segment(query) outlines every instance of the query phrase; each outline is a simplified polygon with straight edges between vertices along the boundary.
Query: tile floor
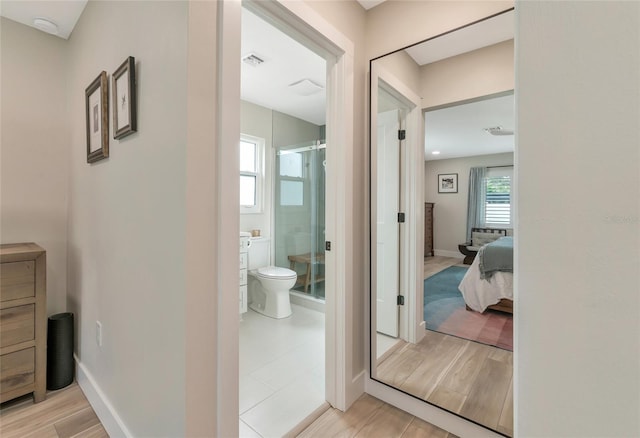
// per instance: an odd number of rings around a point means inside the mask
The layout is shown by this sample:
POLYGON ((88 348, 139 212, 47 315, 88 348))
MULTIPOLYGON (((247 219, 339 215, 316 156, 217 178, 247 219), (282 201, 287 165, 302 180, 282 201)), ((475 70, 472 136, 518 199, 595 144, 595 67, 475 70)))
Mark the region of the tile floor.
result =
POLYGON ((266 317, 252 310, 244 314, 240 326, 240 426, 240 437, 262 437, 267 438, 283 436, 325 402, 325 321, 324 314, 292 303, 293 314, 289 318, 278 320, 266 317))

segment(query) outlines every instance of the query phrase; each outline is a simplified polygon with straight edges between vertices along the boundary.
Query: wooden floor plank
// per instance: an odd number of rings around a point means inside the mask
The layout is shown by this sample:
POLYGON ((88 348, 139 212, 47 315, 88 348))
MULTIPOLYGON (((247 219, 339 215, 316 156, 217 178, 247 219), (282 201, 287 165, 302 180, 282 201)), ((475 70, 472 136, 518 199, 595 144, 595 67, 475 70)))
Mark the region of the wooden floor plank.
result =
POLYGON ((31 405, 24 409, 12 411, 6 414, 0 414, 2 424, 0 430, 3 438, 21 438, 29 434, 31 430, 36 430, 46 425, 55 423, 66 418, 84 408, 89 404, 78 386, 74 384, 67 390, 54 393, 49 396, 43 401, 39 403, 31 405))
POLYGON ((403 438, 457 438, 455 435, 451 434, 444 430, 439 428, 436 426, 414 417, 413 419, 405 431, 401 436, 403 438))
MULTIPOLYGON (((398 387, 404 391, 426 400, 435 389, 456 359, 466 347, 467 342, 458 338, 436 334, 442 340, 433 348, 420 350, 421 361, 418 366, 410 376, 398 387)), ((434 337, 435 332, 431 332, 425 336, 425 339, 434 337)), ((386 376, 382 381, 386 381, 386 376)), ((423 343, 421 342, 418 347, 423 343)))
POLYGON ((465 395, 469 394, 482 365, 489 355, 490 351, 480 344, 468 342, 464 349, 446 373, 439 385, 449 390, 465 395))
POLYGON ((351 407, 346 413, 335 409, 330 409, 326 412, 299 435, 297 436, 302 438, 317 437, 335 437, 333 436, 348 437, 355 436, 365 425, 371 417, 384 403, 368 394, 363 394, 351 407))
POLYGON ((499 419, 502 413, 505 400, 512 379, 512 375, 508 365, 502 362, 487 358, 484 362, 476 378, 476 383, 469 394, 460 412, 463 417, 470 419, 493 429, 497 429, 499 419))
POLYGON ((414 417, 410 414, 406 412, 387 404, 383 404, 375 413, 364 426, 355 436, 361 438, 394 438, 401 437, 406 430, 414 417))
POLYGON ((101 424, 97 416, 91 407, 88 407, 54 424, 59 438, 70 438, 96 425, 101 424))
POLYGON ((72 438, 109 438, 109 436, 104 428, 101 423, 94 426, 73 436, 72 438))
POLYGON ((408 377, 412 375, 416 369, 421 365, 424 359, 424 354, 420 351, 411 348, 409 343, 398 351, 397 355, 393 353, 378 366, 376 374, 377 378, 392 386, 400 387, 408 377))
POLYGON ((73 383, 67 387, 60 390, 47 392, 45 400, 39 403, 34 403, 31 397, 16 399, 2 404, 0 411, 0 437, 5 438, 53 438, 82 436, 85 432, 87 438, 100 437, 104 438, 108 436, 77 383, 73 383))
POLYGON ((498 431, 509 436, 513 436, 513 377, 509 386, 509 390, 503 406, 503 408, 498 424, 498 431))

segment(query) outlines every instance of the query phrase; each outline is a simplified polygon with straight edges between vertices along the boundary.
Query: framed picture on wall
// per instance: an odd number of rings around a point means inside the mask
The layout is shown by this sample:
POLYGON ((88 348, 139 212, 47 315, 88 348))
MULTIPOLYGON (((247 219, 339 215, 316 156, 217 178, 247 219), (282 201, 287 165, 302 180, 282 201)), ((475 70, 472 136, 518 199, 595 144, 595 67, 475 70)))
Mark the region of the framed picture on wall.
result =
POLYGON ((136 90, 135 67, 135 57, 129 56, 113 74, 112 79, 113 107, 113 123, 114 139, 120 139, 129 135, 137 131, 137 113, 136 90))
POLYGON ((452 174, 438 174, 438 193, 458 193, 458 173, 452 174))
POLYGON ((103 159, 109 157, 109 135, 108 112, 108 86, 107 73, 103 70, 98 77, 85 89, 86 116, 87 161, 87 163, 92 163, 103 159))

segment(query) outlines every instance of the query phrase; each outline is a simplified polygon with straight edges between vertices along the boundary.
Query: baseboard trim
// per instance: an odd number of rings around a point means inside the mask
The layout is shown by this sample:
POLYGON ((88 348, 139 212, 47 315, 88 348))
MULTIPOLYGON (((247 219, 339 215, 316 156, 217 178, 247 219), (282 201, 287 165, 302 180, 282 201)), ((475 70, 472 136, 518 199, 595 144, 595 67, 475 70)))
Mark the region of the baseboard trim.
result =
POLYGON ((460 252, 445 250, 441 250, 438 249, 434 250, 434 255, 439 256, 451 257, 455 258, 464 259, 464 254, 463 256, 460 252))
POLYGON ((76 364, 76 378, 79 385, 102 424, 106 431, 110 437, 124 437, 128 438, 133 436, 117 413, 115 409, 98 385, 92 375, 74 353, 74 357, 76 364))
POLYGON ((301 433, 328 410, 332 408, 329 403, 325 402, 319 407, 306 417, 291 430, 285 434, 283 438, 294 438, 301 434, 301 433))
POLYGON ((365 389, 365 370, 362 370, 359 374, 354 377, 350 385, 347 385, 345 396, 345 411, 364 393, 365 389))

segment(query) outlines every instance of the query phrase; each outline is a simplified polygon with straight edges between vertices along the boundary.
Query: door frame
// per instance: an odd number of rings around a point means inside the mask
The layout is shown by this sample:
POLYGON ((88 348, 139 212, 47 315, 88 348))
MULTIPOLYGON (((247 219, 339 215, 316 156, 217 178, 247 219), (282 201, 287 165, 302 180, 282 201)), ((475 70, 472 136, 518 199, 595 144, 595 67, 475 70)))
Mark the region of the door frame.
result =
MULTIPOLYGON (((400 306, 399 327, 399 338, 412 343, 418 343, 424 335, 423 300, 422 288, 423 276, 423 268, 414 263, 405 263, 409 260, 424 260, 424 246, 419 244, 424 238, 423 196, 424 178, 424 149, 420 141, 424 138, 424 130, 421 115, 421 98, 388 70, 379 64, 371 63, 371 94, 370 101, 372 109, 377 108, 378 102, 377 89, 381 87, 403 105, 407 111, 405 118, 407 135, 401 155, 400 207, 405 214, 406 222, 400 226, 400 293, 405 296, 406 305, 400 306)), ((376 257, 374 245, 376 235, 373 220, 373 213, 376 207, 375 190, 375 167, 371 164, 371 184, 372 188, 370 206, 371 216, 371 273, 376 271, 376 257)), ((374 158, 377 142, 376 134, 372 131, 377 125, 376 111, 371 110, 371 146, 370 159, 374 158)), ((373 325, 367 325, 369 339, 367 345, 369 346, 367 370, 372 370, 371 363, 376 348, 373 344, 374 330, 369 329, 373 325)), ((376 314, 374 299, 370 299, 371 317, 376 314)), ((371 290, 375 291, 375 279, 371 274, 371 290)))
MULTIPOLYGON (((351 269, 354 250, 352 237, 354 226, 350 212, 353 207, 353 182, 349 177, 353 168, 354 126, 354 44, 303 1, 265 1, 245 0, 242 4, 237 0, 219 1, 220 51, 218 91, 221 95, 217 105, 227 109, 224 122, 219 125, 222 155, 235 153, 240 135, 240 52, 241 30, 240 7, 244 5, 277 27, 304 42, 327 60, 327 145, 327 158, 326 210, 333 213, 326 216, 326 240, 332 241, 332 250, 325 255, 327 297, 325 301, 325 340, 326 400, 335 407, 344 411, 364 390, 363 376, 352 379, 355 329, 348 324, 353 313, 353 285, 355 269, 351 269), (226 92, 229 97, 228 103, 223 99, 226 92)), ((218 356, 218 382, 238 392, 238 332, 226 330, 229 325, 238 326, 238 305, 235 299, 220 299, 218 327, 218 351, 229 351, 235 354, 218 356), (235 335, 223 336, 223 332, 235 335)), ((238 403, 222 403, 222 398, 218 398, 217 413, 219 436, 238 436, 238 403)), ((230 236, 216 251, 219 258, 237 259, 228 255, 237 251, 237 238, 230 236)), ((222 180, 235 181, 238 171, 220 160, 215 168, 222 180)), ((236 217, 237 203, 235 199, 220 206, 221 216, 229 212, 236 217)))

